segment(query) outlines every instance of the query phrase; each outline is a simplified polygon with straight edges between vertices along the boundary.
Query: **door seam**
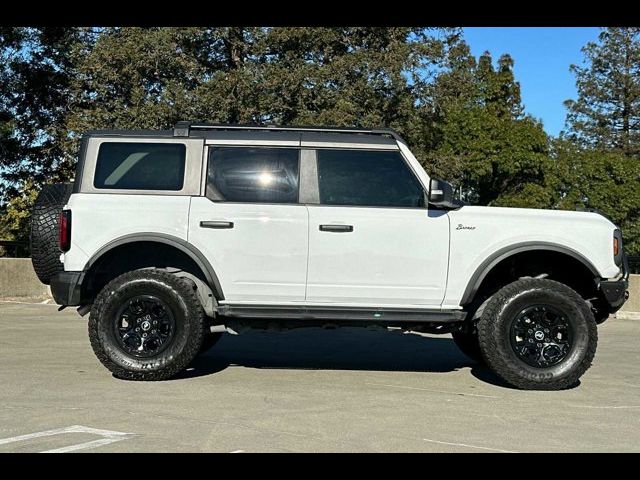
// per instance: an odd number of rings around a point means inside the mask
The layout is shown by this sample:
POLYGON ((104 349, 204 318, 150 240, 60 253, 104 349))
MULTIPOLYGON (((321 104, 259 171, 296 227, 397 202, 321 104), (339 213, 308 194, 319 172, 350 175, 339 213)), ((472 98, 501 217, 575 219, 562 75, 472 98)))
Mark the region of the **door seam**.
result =
POLYGON ((311 233, 310 226, 311 228, 310 221, 310 214, 309 209, 307 205, 304 206, 307 212, 307 259, 306 263, 305 282, 305 290, 304 301, 307 302, 307 296, 309 272, 310 250, 310 231, 311 233))

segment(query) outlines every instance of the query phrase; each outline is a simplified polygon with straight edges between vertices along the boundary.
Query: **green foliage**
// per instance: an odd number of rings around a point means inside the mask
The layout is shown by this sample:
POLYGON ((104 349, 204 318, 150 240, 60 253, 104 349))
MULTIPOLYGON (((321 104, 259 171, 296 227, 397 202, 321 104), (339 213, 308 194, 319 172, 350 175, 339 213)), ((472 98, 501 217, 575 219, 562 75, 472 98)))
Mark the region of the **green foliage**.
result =
POLYGON ((270 123, 294 125, 389 126, 398 130, 428 171, 459 186, 464 198, 474 203, 505 206, 572 209, 580 205, 601 209, 622 226, 630 251, 640 253, 640 232, 637 160, 640 150, 640 64, 639 29, 607 29, 584 49, 587 65, 575 68, 579 99, 568 102, 570 131, 564 140, 550 142, 539 121, 525 114, 510 55, 503 55, 495 62, 488 53, 474 59, 459 29, 355 27, 309 28, 305 27, 81 28, 0 28, 0 238, 27 238, 29 208, 41 184, 72 179, 81 135, 89 129, 165 129, 182 119, 237 123, 270 123))
POLYGON ((6 205, 0 213, 0 239, 7 240, 27 241, 28 237, 30 216, 31 210, 39 190, 35 188, 32 182, 26 182, 19 191, 6 205))
POLYGON ((224 28, 103 28, 93 41, 76 47, 69 55, 75 65, 63 127, 65 133, 57 139, 64 151, 65 162, 71 166, 78 150, 79 134, 89 129, 104 128, 171 128, 179 118, 228 123, 263 123, 297 125, 392 126, 406 134, 410 140, 421 142, 427 129, 424 119, 424 109, 417 108, 434 67, 444 61, 448 49, 460 42, 459 31, 442 29, 436 37, 428 29, 410 28, 374 28, 352 27, 320 28, 282 27, 277 28, 232 27, 224 28))
POLYGON ((636 159, 617 152, 607 152, 582 148, 568 141, 558 140, 554 145, 555 169, 557 176, 558 207, 571 210, 584 207, 600 211, 620 227, 624 235, 625 247, 629 254, 636 255, 640 254, 640 162, 636 159))
POLYGON ((571 69, 576 75, 578 99, 565 102, 568 109, 567 123, 570 130, 554 146, 555 165, 558 182, 559 208, 573 208, 580 205, 600 210, 622 229, 628 253, 638 255, 640 251, 640 28, 605 28, 600 34, 597 42, 590 42, 583 49, 585 64, 581 67, 573 65, 571 69))
MULTIPOLYGON (((17 51, 22 41, 20 29, 12 27, 0 27, 0 93, 0 139, 0 206, 6 202, 6 184, 4 189, 2 180, 7 171, 15 162, 20 150, 20 146, 15 134, 16 128, 16 124, 11 111, 11 102, 7 92, 12 91, 15 87, 14 78, 11 70, 9 66, 17 51)), ((0 239, 3 232, 0 229, 0 239)))
POLYGON ((451 71, 440 76, 435 85, 436 96, 440 99, 438 105, 440 118, 437 127, 439 135, 437 147, 427 155, 426 168, 430 171, 429 164, 437 168, 436 173, 451 179, 462 188, 463 196, 474 204, 544 208, 551 206, 551 197, 546 184, 545 172, 550 168, 547 144, 547 137, 540 123, 528 116, 524 116, 520 96, 520 88, 513 75, 513 60, 507 55, 501 56, 495 69, 490 54, 482 54, 477 63, 464 48, 459 54, 451 71))
POLYGON ((578 99, 565 102, 569 111, 567 122, 570 128, 569 137, 588 147, 594 147, 604 150, 616 150, 636 157, 640 155, 640 28, 605 28, 600 34, 597 42, 590 42, 582 49, 585 56, 585 67, 572 65, 571 70, 575 73, 577 80, 578 99))
POLYGON ((0 165, 2 176, 0 202, 4 203, 19 194, 19 188, 27 179, 38 185, 47 182, 60 181, 72 175, 73 163, 65 150, 64 139, 67 133, 63 127, 65 118, 69 111, 70 83, 74 75, 73 53, 77 45, 90 42, 85 29, 72 29, 56 27, 3 29, 0 33, 0 54, 3 58, 0 97, 0 123, 4 117, 12 131, 11 136, 2 138, 0 165))

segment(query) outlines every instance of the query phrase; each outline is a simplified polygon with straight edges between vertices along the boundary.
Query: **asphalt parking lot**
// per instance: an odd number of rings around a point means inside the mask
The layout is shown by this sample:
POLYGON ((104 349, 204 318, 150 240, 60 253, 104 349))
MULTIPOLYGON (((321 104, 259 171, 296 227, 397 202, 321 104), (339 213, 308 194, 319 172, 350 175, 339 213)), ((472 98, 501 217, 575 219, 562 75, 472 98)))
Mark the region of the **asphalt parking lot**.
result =
POLYGON ((600 340, 595 362, 576 388, 560 392, 523 392, 506 387, 484 367, 478 366, 459 353, 449 336, 432 337, 410 334, 349 329, 329 331, 309 329, 280 333, 259 333, 225 337, 180 378, 153 384, 117 380, 96 361, 86 336, 86 320, 70 309, 59 313, 53 305, 0 303, 0 452, 117 452, 406 452, 640 451, 640 321, 612 319, 599 328, 600 340))

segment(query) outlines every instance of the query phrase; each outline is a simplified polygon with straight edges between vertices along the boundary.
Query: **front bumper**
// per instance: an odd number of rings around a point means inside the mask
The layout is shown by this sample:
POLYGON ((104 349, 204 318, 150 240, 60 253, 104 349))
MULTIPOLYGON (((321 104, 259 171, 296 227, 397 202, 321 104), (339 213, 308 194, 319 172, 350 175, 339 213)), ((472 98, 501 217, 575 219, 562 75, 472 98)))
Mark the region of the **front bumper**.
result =
POLYGON ((619 310, 629 297, 628 287, 629 285, 629 272, 628 259, 625 253, 623 253, 622 270, 622 275, 620 279, 614 280, 601 280, 599 283, 599 287, 609 308, 609 313, 614 313, 619 310))
POLYGON ((81 297, 82 284, 84 276, 84 272, 64 271, 53 276, 50 282, 51 291, 54 299, 57 304, 65 306, 76 306, 80 305, 81 297))

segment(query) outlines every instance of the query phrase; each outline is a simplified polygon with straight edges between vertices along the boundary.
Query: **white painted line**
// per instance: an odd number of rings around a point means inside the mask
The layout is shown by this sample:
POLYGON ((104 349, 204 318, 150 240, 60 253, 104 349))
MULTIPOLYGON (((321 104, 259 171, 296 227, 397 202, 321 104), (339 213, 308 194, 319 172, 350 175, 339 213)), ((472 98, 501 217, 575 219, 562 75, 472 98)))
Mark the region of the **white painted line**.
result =
POLYGON ((569 407, 576 408, 600 409, 635 409, 640 408, 640 405, 634 405, 612 406, 600 406, 580 405, 568 405, 569 407))
POLYGON ((105 438, 78 444, 72 445, 55 449, 39 452, 42 453, 64 453, 86 449, 95 448, 101 446, 106 445, 117 442, 123 440, 123 438, 105 438))
POLYGON ((373 383, 366 383, 366 385, 378 386, 396 388, 408 389, 425 391, 435 393, 448 394, 452 395, 465 396, 470 396, 474 397, 487 398, 497 399, 501 397, 494 396, 477 394, 460 392, 442 391, 422 388, 418 387, 405 386, 373 383))
POLYGON ((129 433, 106 430, 92 428, 79 425, 72 426, 33 433, 1 439, 0 440, 0 445, 2 445, 39 438, 72 433, 79 433, 92 434, 104 437, 100 439, 42 452, 40 453, 60 453, 98 447, 130 438, 133 434, 129 433))
POLYGON ((13 304, 31 305, 35 306, 40 305, 45 305, 58 307, 58 305, 53 303, 35 302, 25 302, 21 301, 5 300, 0 300, 0 303, 13 304))
POLYGON ((457 446, 469 448, 486 450, 504 453, 517 453, 519 452, 488 447, 459 443, 455 443, 440 441, 429 439, 423 438, 423 440, 429 442, 433 443, 453 446, 457 446))
POLYGON ((236 451, 228 452, 233 454, 238 453, 245 453, 245 451, 243 450, 234 450, 236 451))

